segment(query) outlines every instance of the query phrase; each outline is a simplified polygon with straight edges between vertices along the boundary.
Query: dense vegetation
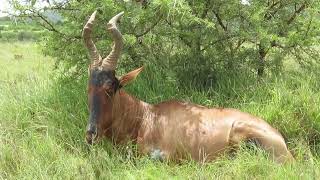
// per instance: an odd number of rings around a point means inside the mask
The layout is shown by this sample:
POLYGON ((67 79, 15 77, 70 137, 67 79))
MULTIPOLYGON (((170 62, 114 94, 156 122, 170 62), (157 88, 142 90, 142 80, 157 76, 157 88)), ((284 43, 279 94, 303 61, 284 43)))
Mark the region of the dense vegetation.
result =
MULTIPOLYGON (((252 71, 259 76, 270 73, 277 73, 282 70, 284 57, 293 56, 295 61, 304 66, 314 66, 315 61, 319 62, 318 56, 319 52, 315 45, 319 43, 320 26, 319 1, 313 0, 299 0, 286 2, 278 1, 255 1, 245 4, 238 0, 222 1, 210 1, 206 0, 194 1, 176 1, 167 0, 141 1, 137 2, 127 1, 100 0, 86 2, 85 6, 79 1, 67 1, 61 4, 54 4, 50 10, 49 6, 40 11, 34 4, 16 6, 20 13, 33 19, 53 33, 45 42, 46 52, 71 66, 77 65, 81 69, 83 65, 88 63, 85 51, 82 43, 81 32, 84 22, 93 11, 98 9, 99 11, 95 27, 95 40, 100 50, 110 47, 110 42, 104 26, 111 17, 121 11, 126 11, 121 24, 121 29, 125 38, 125 48, 122 63, 125 68, 135 65, 152 62, 160 67, 170 67, 171 71, 176 74, 178 78, 184 85, 192 83, 198 87, 211 87, 219 75, 226 72, 252 71), (63 18, 62 23, 56 24, 50 21, 45 14, 48 10, 63 18), (185 76, 187 71, 190 76, 185 76)), ((102 51, 105 55, 108 51, 102 51)))
POLYGON ((32 19, 34 31, 44 31, 37 45, 29 42, 0 43, 0 63, 1 67, 0 98, 0 178, 88 178, 96 177, 148 179, 153 178, 220 178, 229 179, 236 177, 241 179, 256 178, 282 179, 295 178, 312 179, 320 176, 320 111, 319 40, 320 20, 318 12, 320 7, 318 1, 252 1, 248 6, 237 1, 217 1, 213 4, 208 1, 139 1, 141 2, 103 0, 83 3, 72 1, 62 4, 52 4, 44 9, 38 9, 32 3, 22 6, 14 3, 21 16, 28 16, 32 19), (81 30, 86 19, 98 6, 99 10, 94 32, 95 41, 102 55, 108 53, 111 41, 104 27, 109 18, 123 9, 125 14, 120 26, 125 38, 125 48, 119 66, 118 75, 141 65, 145 65, 145 70, 135 82, 126 88, 128 92, 149 103, 154 103, 173 98, 213 107, 232 107, 260 116, 277 128, 286 138, 290 148, 298 162, 292 164, 280 166, 268 160, 265 153, 254 147, 243 146, 235 157, 227 156, 214 162, 203 165, 190 161, 179 164, 154 162, 146 157, 139 157, 132 146, 113 147, 107 140, 91 148, 84 143, 84 132, 87 116, 86 91, 88 58, 81 39, 81 30), (48 16, 41 14, 49 9, 65 18, 61 22, 45 21, 48 16), (22 54, 20 58, 15 58, 14 54, 22 54), (45 54, 52 57, 40 55, 40 51, 45 54), (39 29, 40 25, 47 30, 39 29))

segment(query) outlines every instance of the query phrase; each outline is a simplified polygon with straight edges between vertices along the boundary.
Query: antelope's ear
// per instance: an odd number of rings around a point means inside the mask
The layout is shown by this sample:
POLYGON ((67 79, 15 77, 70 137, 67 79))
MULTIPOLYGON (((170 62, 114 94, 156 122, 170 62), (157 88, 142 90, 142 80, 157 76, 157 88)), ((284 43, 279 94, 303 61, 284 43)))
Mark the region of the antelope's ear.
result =
POLYGON ((143 66, 130 72, 124 75, 119 79, 120 85, 124 86, 126 85, 135 79, 143 69, 144 68, 143 66))

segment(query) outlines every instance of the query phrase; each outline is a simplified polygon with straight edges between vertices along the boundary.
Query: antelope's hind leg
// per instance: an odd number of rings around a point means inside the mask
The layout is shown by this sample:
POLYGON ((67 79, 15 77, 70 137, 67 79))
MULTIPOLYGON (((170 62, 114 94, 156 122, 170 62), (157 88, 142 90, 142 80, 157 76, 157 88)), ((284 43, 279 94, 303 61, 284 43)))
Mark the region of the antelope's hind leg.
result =
POLYGON ((240 122, 235 122, 232 127, 229 138, 229 141, 233 144, 239 144, 242 142, 253 140, 263 149, 270 154, 273 159, 274 160, 279 163, 284 163, 294 161, 294 159, 290 152, 288 150, 285 142, 283 137, 273 129, 264 129, 256 127, 251 124, 247 124, 246 122, 240 122))
POLYGON ((285 163, 294 161, 294 159, 292 155, 289 151, 283 138, 281 135, 269 135, 271 136, 267 136, 259 138, 258 141, 261 147, 269 153, 273 158, 276 162, 281 163, 285 163))

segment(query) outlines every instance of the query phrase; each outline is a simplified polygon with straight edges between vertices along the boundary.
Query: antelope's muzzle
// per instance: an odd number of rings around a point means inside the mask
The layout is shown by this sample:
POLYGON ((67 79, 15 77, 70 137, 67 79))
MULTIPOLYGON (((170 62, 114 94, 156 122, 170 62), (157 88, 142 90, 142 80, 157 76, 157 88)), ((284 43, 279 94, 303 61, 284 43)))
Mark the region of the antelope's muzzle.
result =
POLYGON ((86 140, 88 144, 92 145, 97 138, 97 128, 93 126, 91 126, 87 129, 86 136, 86 140))

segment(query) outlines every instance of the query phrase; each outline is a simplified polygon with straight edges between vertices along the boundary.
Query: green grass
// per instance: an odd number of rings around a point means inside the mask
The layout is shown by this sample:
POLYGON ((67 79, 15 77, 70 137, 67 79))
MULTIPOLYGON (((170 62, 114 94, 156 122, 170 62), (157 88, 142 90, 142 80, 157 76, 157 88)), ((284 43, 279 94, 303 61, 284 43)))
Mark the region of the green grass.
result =
POLYGON ((320 135, 320 78, 312 73, 307 74, 295 73, 288 70, 277 78, 267 78, 262 82, 251 82, 243 78, 233 80, 222 77, 214 89, 199 91, 192 88, 182 88, 173 77, 160 76, 150 64, 136 82, 126 88, 130 93, 153 104, 172 97, 182 99, 209 106, 220 106, 237 108, 264 118, 283 133, 288 139, 290 148, 294 153, 297 160, 294 164, 280 165, 276 164, 269 160, 264 152, 255 148, 242 147, 234 158, 230 156, 223 157, 211 163, 201 164, 188 160, 180 164, 155 162, 145 157, 139 157, 133 149, 133 154, 128 147, 113 147, 107 140, 92 147, 87 146, 84 140, 84 133, 88 115, 86 101, 86 76, 75 79, 57 78, 64 75, 57 71, 52 71, 53 60, 40 54, 37 45, 30 43, 1 43, 0 48, 0 100, 0 179, 93 179, 97 178, 106 179, 270 179, 315 179, 320 176, 320 161, 319 157, 320 135), (14 54, 22 54, 24 59, 14 60, 14 54))

